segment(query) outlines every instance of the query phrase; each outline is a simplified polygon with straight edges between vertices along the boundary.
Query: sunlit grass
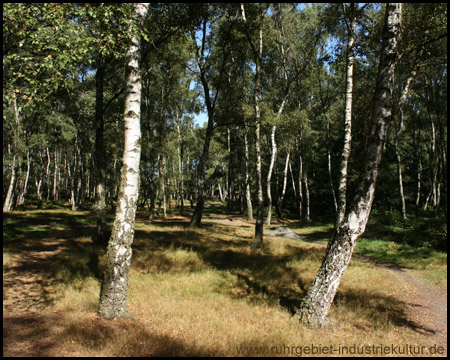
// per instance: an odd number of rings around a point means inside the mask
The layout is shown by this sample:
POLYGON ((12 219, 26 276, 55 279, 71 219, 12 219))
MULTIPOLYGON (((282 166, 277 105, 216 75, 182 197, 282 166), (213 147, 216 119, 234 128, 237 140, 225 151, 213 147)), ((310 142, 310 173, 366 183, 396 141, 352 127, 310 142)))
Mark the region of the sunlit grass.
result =
POLYGON ((416 247, 406 244, 400 244, 390 241, 386 241, 374 239, 362 238, 358 240, 355 251, 369 256, 374 259, 399 266, 414 270, 418 274, 443 289, 447 289, 447 254, 442 252, 436 251, 428 247, 416 247))
MULTIPOLYGON (((385 270, 354 258, 343 278, 329 315, 333 324, 333 328, 314 330, 300 325, 292 315, 312 283, 326 251, 321 239, 333 229, 331 225, 292 227, 298 233, 306 236, 305 241, 266 237, 264 250, 250 250, 253 228, 238 228, 215 224, 206 224, 202 229, 189 229, 186 222, 173 222, 167 219, 158 222, 138 221, 136 228, 128 297, 129 307, 135 318, 131 320, 104 321, 96 316, 101 276, 94 276, 95 267, 100 275, 104 267, 104 251, 94 248, 88 236, 67 230, 68 242, 53 264, 55 268, 49 273, 54 282, 49 289, 51 304, 42 314, 42 323, 32 325, 46 328, 47 338, 54 339, 44 354, 75 356, 202 356, 299 355, 291 352, 286 354, 287 348, 316 344, 323 346, 332 345, 413 344, 430 345, 428 340, 420 336, 408 326, 405 313, 407 305, 403 299, 406 285, 385 270), (285 352, 268 353, 270 349, 281 349, 285 352), (251 354, 242 350, 253 346, 251 354)), ((88 213, 68 219, 71 213, 44 212, 34 216, 44 225, 54 222, 56 217, 64 224, 72 223, 79 230, 91 229, 88 213)), ((12 265, 20 248, 4 246, 4 263, 12 265)), ((443 255, 436 255, 423 270, 428 271, 434 266, 440 271, 444 270, 443 255)), ((8 220, 11 227, 18 228, 23 220, 22 214, 15 219, 13 214, 8 220)), ((376 246, 368 240, 361 242, 360 249, 377 250, 376 246)), ((21 233, 20 244, 27 244, 26 234, 34 234, 30 228, 21 233)), ((44 227, 44 236, 52 235, 53 227, 44 227)), ((390 244, 390 251, 401 253, 402 249, 390 244)), ((419 256, 417 252, 408 256, 419 256)))

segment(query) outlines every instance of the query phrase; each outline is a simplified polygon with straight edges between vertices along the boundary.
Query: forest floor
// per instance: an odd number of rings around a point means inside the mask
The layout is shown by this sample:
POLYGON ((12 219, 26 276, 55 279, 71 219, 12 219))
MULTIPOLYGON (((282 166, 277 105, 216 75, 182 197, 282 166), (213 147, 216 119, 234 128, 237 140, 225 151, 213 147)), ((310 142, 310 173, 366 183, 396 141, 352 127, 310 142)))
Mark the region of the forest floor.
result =
MULTIPOLYGON (((447 355, 447 295, 443 290, 431 285, 427 284, 419 277, 406 268, 370 258, 371 257, 361 254, 354 254, 353 256, 376 266, 387 270, 402 280, 407 286, 407 290, 404 294, 404 301, 408 304, 407 313, 407 319, 418 333, 433 339, 437 345, 444 347, 445 351, 445 355, 447 355)), ((205 221, 231 226, 246 227, 254 227, 254 223, 241 216, 227 216, 214 215, 205 217, 205 221)), ((286 220, 280 220, 274 219, 271 225, 278 225, 289 226, 290 222, 286 220)), ((325 247, 325 244, 317 245, 325 247)))
POLYGON ((430 338, 434 339, 434 342, 445 349, 445 357, 447 354, 447 295, 443 290, 425 283, 423 279, 415 275, 408 269, 387 263, 378 261, 364 255, 359 254, 355 254, 354 257, 363 259, 394 274, 409 286, 404 295, 404 301, 408 304, 407 311, 407 318, 411 325, 419 333, 430 338))
MULTIPOLYGON (((273 327, 254 341, 266 341, 277 332, 277 325, 286 332, 286 339, 290 339, 292 329, 285 331, 283 322, 290 317, 269 301, 278 290, 275 285, 259 283, 241 269, 234 269, 234 260, 243 261, 241 255, 250 256, 248 266, 259 266, 260 259, 265 259, 279 271, 287 269, 284 256, 296 246, 307 246, 308 251, 325 248, 323 242, 285 241, 267 237, 271 247, 269 252, 254 255, 242 250, 235 252, 235 247, 245 239, 249 239, 254 225, 242 217, 208 213, 204 218, 207 229, 199 235, 206 235, 213 230, 218 233, 228 233, 227 229, 236 229, 229 238, 222 234, 212 246, 228 244, 215 253, 205 252, 202 259, 209 259, 208 267, 193 254, 193 249, 199 253, 204 239, 191 239, 199 232, 190 234, 190 250, 174 252, 175 237, 170 239, 171 245, 161 253, 165 258, 155 265, 159 269, 148 268, 134 275, 144 277, 146 289, 142 295, 147 303, 153 292, 161 296, 161 303, 156 301, 157 315, 136 300, 129 308, 138 316, 153 317, 157 331, 144 321, 126 320, 104 321, 96 316, 95 310, 98 299, 98 281, 90 274, 74 271, 75 267, 91 269, 91 256, 85 259, 82 254, 91 246, 87 235, 92 229, 92 220, 83 215, 75 218, 55 213, 56 218, 48 220, 48 224, 42 224, 42 217, 30 218, 27 223, 28 229, 20 228, 17 244, 9 245, 3 257, 3 356, 145 356, 170 356, 235 355, 237 350, 227 352, 230 343, 254 334, 263 326, 251 317, 245 323, 255 321, 254 328, 248 329, 246 324, 225 340, 216 337, 224 331, 208 314, 204 320, 196 313, 199 329, 193 324, 188 311, 198 312, 198 306, 214 307, 218 322, 239 322, 239 311, 259 313, 263 311, 269 319, 273 318, 273 327), (192 287, 195 281, 217 283, 218 272, 208 269, 211 263, 222 272, 220 296, 209 292, 211 287, 206 284, 202 291, 192 287), (173 308, 166 309, 167 303, 185 303, 186 320, 174 324, 173 308), (205 351, 200 340, 197 346, 188 330, 212 341, 205 351), (225 299, 222 295, 229 285, 222 285, 224 279, 234 284, 227 296, 233 293, 233 299, 225 299), (124 344, 104 345, 118 337, 124 337, 124 344), (186 287, 187 295, 172 287, 177 280, 180 288, 186 287), (180 256, 182 264, 176 265, 174 256, 180 256), (247 297, 250 302, 241 303, 239 297, 247 297), (228 314, 221 315, 221 306, 228 314), (174 273, 166 278, 165 271, 174 273), (185 345, 188 339, 195 344, 185 345), (70 286, 63 282, 70 278, 70 286), (53 236, 40 236, 51 232, 53 236), (206 323, 213 328, 204 329, 206 323), (148 288, 149 279, 154 283, 148 288), (78 301, 84 305, 80 308, 78 301)), ((444 347, 447 355, 447 294, 441 289, 426 284, 408 269, 377 261, 356 253, 352 262, 359 262, 355 271, 364 267, 375 267, 382 272, 377 275, 380 279, 394 273, 398 280, 388 280, 397 285, 399 291, 385 296, 374 307, 386 312, 386 323, 371 322, 372 315, 359 318, 358 314, 347 315, 349 303, 356 301, 352 309, 357 313, 365 306, 364 296, 371 296, 369 292, 357 299, 359 289, 353 288, 354 295, 346 295, 348 290, 343 286, 343 295, 336 300, 338 329, 343 338, 329 338, 330 342, 341 344, 347 336, 355 342, 373 331, 372 338, 364 338, 363 344, 386 344, 389 336, 398 336, 396 344, 403 346, 405 340, 412 346, 433 344, 444 347), (391 296, 399 303, 391 306, 387 300, 391 296), (349 324, 338 324, 348 317, 349 324), (354 332, 360 333, 359 338, 352 337, 354 332), (380 343, 373 341, 379 337, 380 343)), ((153 226, 161 226, 162 232, 153 232, 157 241, 165 240, 166 233, 177 229, 187 218, 179 217, 153 222, 153 226)), ((142 256, 138 234, 135 259, 136 267, 155 259, 142 256)), ((323 331, 303 330, 305 340, 324 337, 323 331)), ((15 224, 22 224, 28 216, 24 213, 14 218, 15 224)), ((302 291, 287 289, 286 294, 293 294, 294 298, 302 291)), ((290 226, 289 221, 275 221, 274 225, 290 226)), ((249 351, 241 354, 238 349, 237 355, 253 355, 249 351)), ((316 233, 326 234, 319 226, 316 233)), ((137 281, 135 288, 144 287, 137 281)), ((255 344, 249 340, 240 344, 255 344)), ((373 292, 372 297, 377 298, 379 293, 373 292)), ((293 301, 288 295, 284 301, 293 301)), ((282 297, 276 300, 282 305, 282 297)), ((367 272, 368 279, 374 275, 367 272)), ((315 240, 313 229, 311 239, 315 240)), ((296 248, 299 255, 302 248, 296 248)))

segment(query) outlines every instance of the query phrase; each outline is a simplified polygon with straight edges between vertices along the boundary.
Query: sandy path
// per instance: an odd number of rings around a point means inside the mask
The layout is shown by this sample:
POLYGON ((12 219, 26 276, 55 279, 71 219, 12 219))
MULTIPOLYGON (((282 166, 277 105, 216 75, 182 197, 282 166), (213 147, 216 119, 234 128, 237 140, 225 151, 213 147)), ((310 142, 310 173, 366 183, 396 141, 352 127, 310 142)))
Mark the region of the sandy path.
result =
POLYGON ((3 356, 50 356, 48 351, 50 347, 53 330, 45 326, 49 318, 54 318, 55 329, 59 317, 47 307, 52 301, 51 286, 55 283, 50 274, 55 259, 65 247, 67 242, 62 239, 51 238, 32 245, 7 266, 3 270, 3 356))
POLYGON ((369 257, 359 254, 354 254, 353 256, 385 269, 399 278, 408 285, 408 290, 404 295, 405 301, 408 305, 406 312, 409 323, 408 325, 417 332, 426 337, 433 339, 436 345, 444 347, 445 351, 445 356, 447 356, 447 295, 442 291, 433 285, 430 285, 407 269, 378 261, 369 258, 369 257))

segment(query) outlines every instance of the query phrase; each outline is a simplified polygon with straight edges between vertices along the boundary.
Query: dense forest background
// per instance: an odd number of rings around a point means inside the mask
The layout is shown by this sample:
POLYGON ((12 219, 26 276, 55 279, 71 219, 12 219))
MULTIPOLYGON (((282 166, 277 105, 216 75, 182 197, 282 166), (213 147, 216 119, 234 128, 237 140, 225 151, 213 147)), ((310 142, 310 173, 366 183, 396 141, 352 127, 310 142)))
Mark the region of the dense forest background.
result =
MULTIPOLYGON (((353 100, 351 108, 351 151, 348 159, 347 192, 351 194, 364 164, 381 43, 384 4, 245 4, 245 14, 239 4, 151 4, 143 27, 135 26, 131 4, 92 4, 10 3, 3 5, 3 212, 28 206, 47 207, 54 203, 70 203, 73 209, 95 207, 99 218, 114 207, 118 196, 124 136, 123 114, 125 94, 124 62, 129 38, 137 33, 141 38, 142 105, 141 110, 142 149, 139 182, 139 208, 147 210, 149 218, 165 216, 174 207, 182 213, 197 202, 203 167, 206 198, 225 202, 228 210, 245 214, 251 218, 258 199, 256 156, 260 153, 265 218, 270 222, 269 208, 278 218, 334 220, 338 211, 341 164, 348 125, 346 121, 346 95, 349 54, 353 54, 353 100), (260 151, 256 145, 255 102, 260 114, 260 151), (200 112, 207 114, 208 122, 200 125, 194 121, 200 112)), ((393 112, 380 171, 372 214, 395 226, 401 224, 410 233, 432 231, 442 235, 430 237, 428 245, 446 251, 447 186, 447 4, 404 4, 401 40, 392 101, 393 112)), ((405 236, 405 241, 415 242, 415 237, 405 236)))

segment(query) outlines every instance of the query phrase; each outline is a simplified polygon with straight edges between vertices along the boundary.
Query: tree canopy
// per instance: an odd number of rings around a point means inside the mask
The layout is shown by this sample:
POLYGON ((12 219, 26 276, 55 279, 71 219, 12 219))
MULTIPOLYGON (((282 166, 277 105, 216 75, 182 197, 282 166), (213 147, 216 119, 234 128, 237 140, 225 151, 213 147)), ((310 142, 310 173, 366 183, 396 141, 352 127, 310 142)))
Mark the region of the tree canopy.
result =
MULTIPOLYGON (((200 195, 225 201, 229 210, 243 212, 257 202, 265 218, 273 205, 278 217, 304 219, 335 218, 345 131, 346 69, 351 21, 355 18, 352 103, 351 150, 348 161, 347 194, 356 190, 368 146, 373 97, 381 47, 385 4, 244 4, 151 4, 143 27, 135 24, 132 4, 4 3, 3 8, 3 189, 4 212, 25 204, 43 206, 53 201, 69 201, 74 207, 91 207, 98 192, 96 182, 104 183, 104 206, 115 206, 118 196, 124 132, 123 111, 126 92, 124 65, 129 37, 141 37, 142 102, 141 106, 142 154, 139 179, 140 193, 138 207, 147 209, 149 217, 164 216, 173 204, 182 211, 188 202, 193 207, 200 195), (208 114, 210 122, 203 127, 195 121, 199 113, 208 114), (257 156, 261 159, 261 198, 258 192, 257 156), (102 77, 102 98, 99 92, 100 73, 102 77), (96 143, 102 151, 96 155, 96 143), (102 168, 104 176, 96 176, 102 168)), ((447 5, 411 3, 404 6, 392 100, 392 118, 388 129, 373 208, 377 214, 394 210, 404 215, 447 216, 447 5)))

